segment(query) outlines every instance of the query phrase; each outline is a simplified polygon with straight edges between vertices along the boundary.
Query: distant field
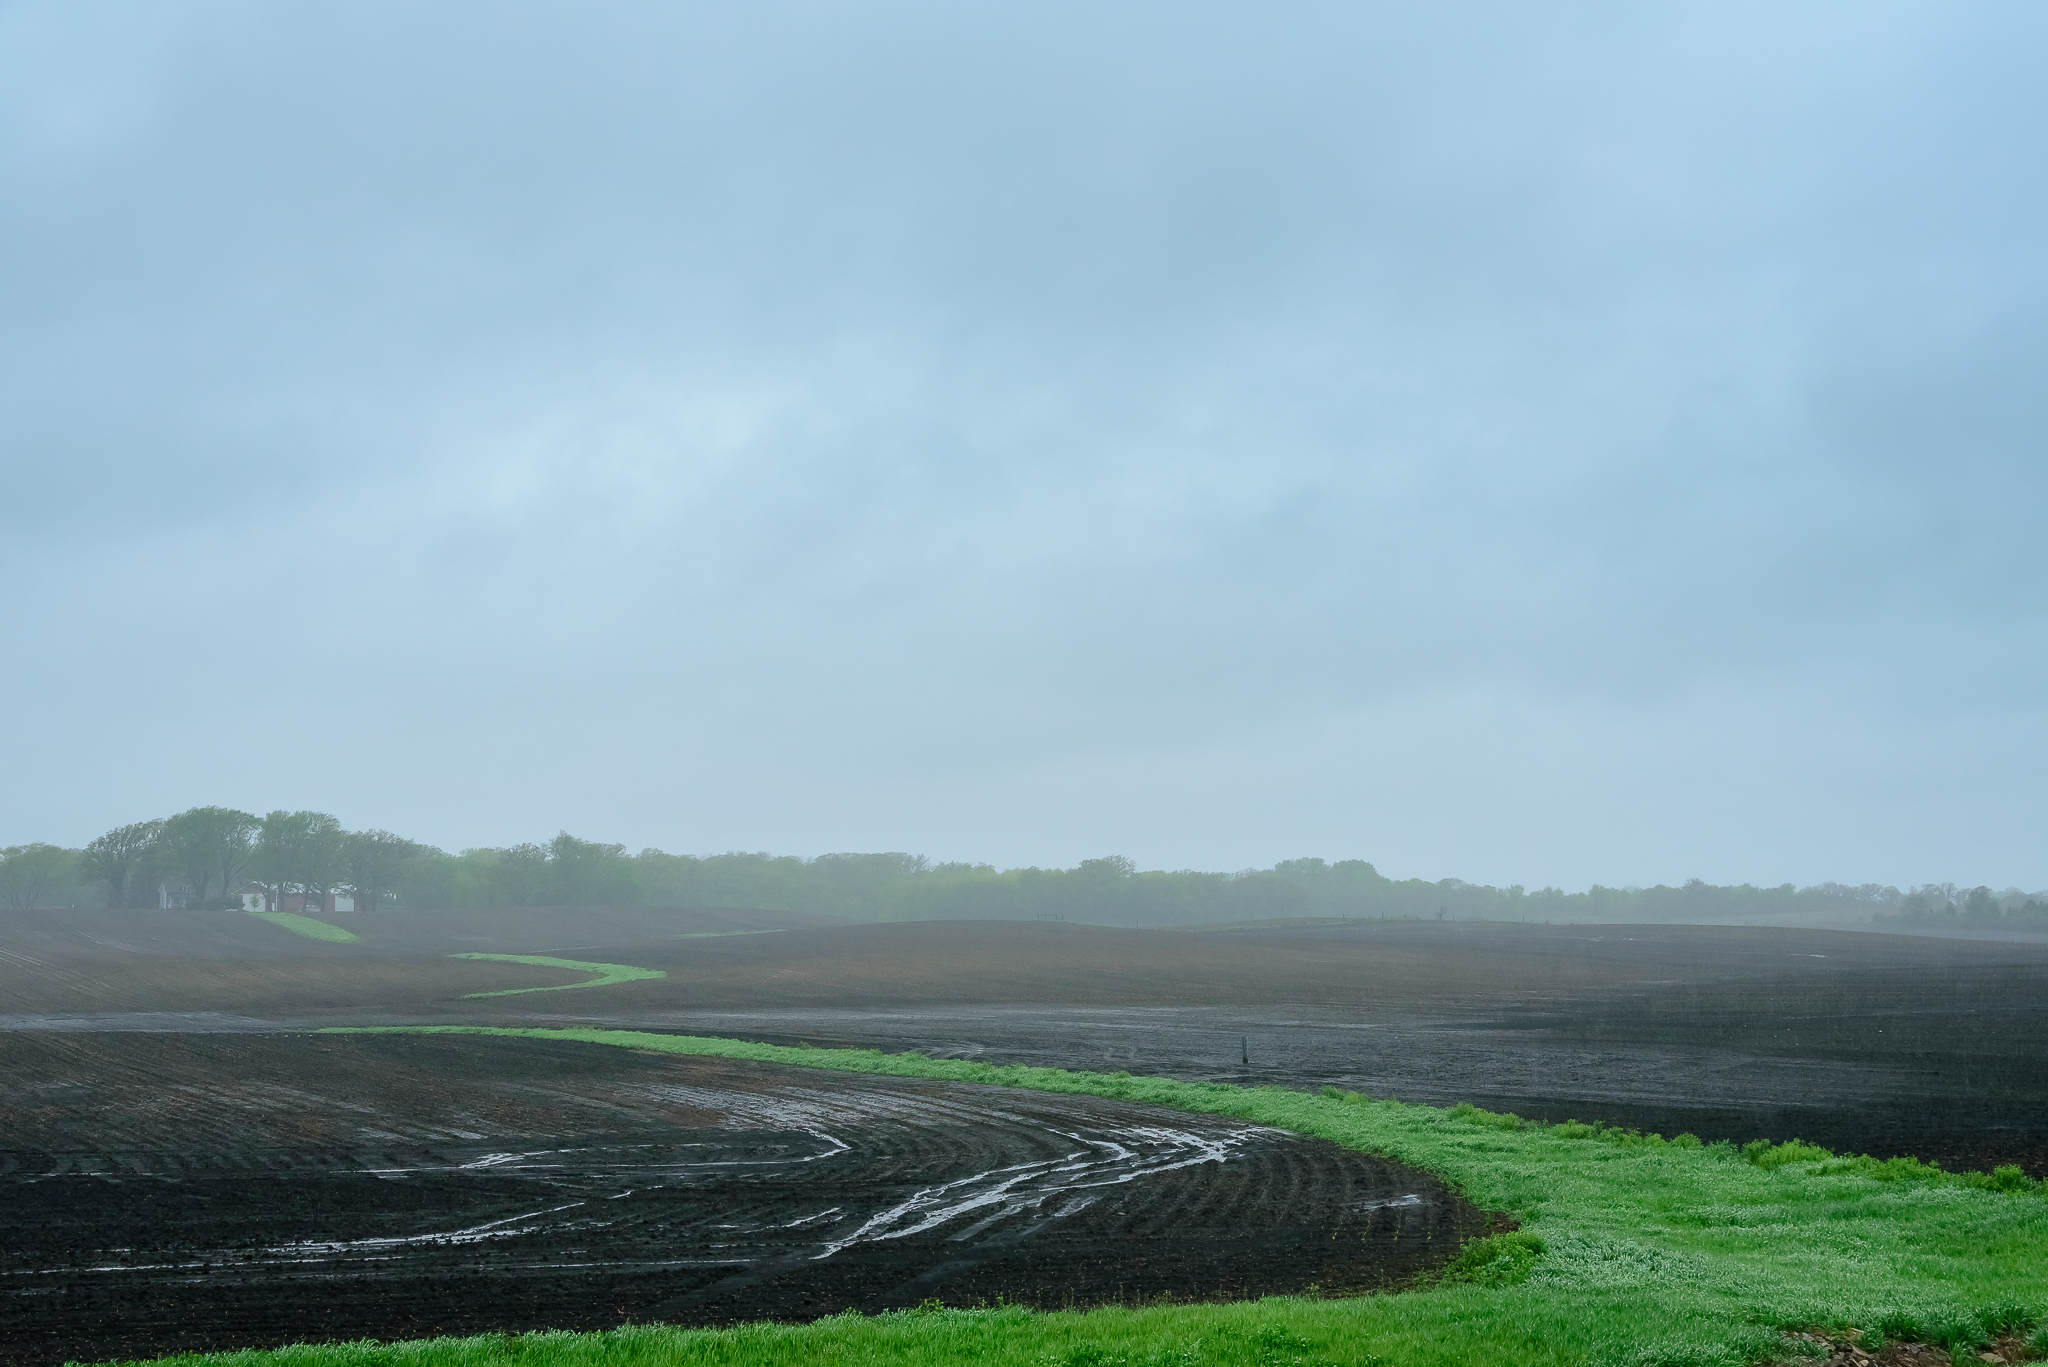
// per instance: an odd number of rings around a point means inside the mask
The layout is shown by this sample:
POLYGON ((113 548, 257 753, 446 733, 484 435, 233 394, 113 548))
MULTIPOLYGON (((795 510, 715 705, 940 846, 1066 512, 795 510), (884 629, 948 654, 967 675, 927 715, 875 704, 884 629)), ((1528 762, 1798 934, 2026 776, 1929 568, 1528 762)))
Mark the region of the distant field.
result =
POLYGON ((370 1023, 588 1023, 925 1052, 945 1056, 1311 1087, 1329 1085, 1439 1105, 1463 1101, 1555 1120, 1571 1117, 1709 1138, 1800 1137, 1859 1151, 1920 1154, 1959 1167, 2013 1162, 2048 1175, 2048 945, 1733 927, 1613 927, 1376 923, 1196 934, 997 921, 846 926, 782 913, 578 911, 521 911, 337 917, 362 942, 332 945, 285 934, 239 913, 41 913, 12 919, 0 965, 1 1021, 184 1029, 370 1023), (585 991, 529 991, 562 982, 549 968, 449 957, 465 952, 608 963, 667 975, 585 991))

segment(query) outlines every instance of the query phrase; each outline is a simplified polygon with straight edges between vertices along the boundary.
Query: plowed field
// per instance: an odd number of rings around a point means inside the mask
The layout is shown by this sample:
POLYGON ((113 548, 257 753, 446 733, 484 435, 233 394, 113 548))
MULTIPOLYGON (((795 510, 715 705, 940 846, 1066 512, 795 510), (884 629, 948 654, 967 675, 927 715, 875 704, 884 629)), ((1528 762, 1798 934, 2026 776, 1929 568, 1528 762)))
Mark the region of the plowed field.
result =
POLYGON ((48 1363, 304 1340, 615 1325, 630 1319, 702 1323, 1000 1299, 1052 1307, 1165 1297, 1209 1299, 1321 1288, 1335 1293, 1393 1286, 1444 1260, 1487 1220, 1426 1175, 1292 1134, 1135 1105, 956 1084, 901 1081, 554 1043, 461 1037, 350 1037, 33 1032, 3 1037, 10 1097, 0 1187, 0 1352, 10 1361, 48 1363))
POLYGON ((1103 1102, 808 1073, 526 1041, 310 1037, 323 1024, 609 1025, 1300 1088, 1330 1084, 1377 1095, 1740 1140, 1804 1138, 1838 1148, 2048 1174, 2048 944, 1782 929, 1385 923, 1184 933, 990 922, 842 926, 786 913, 528 910, 345 917, 353 943, 313 940, 235 912, 14 913, 0 919, 0 1283, 6 1353, 34 1362, 300 1338, 612 1324, 627 1316, 697 1322, 999 1297, 1038 1304, 1383 1285, 1411 1275, 1481 1220, 1422 1177, 1293 1138, 1103 1102), (637 966, 666 976, 548 992, 589 972, 465 953, 637 966))

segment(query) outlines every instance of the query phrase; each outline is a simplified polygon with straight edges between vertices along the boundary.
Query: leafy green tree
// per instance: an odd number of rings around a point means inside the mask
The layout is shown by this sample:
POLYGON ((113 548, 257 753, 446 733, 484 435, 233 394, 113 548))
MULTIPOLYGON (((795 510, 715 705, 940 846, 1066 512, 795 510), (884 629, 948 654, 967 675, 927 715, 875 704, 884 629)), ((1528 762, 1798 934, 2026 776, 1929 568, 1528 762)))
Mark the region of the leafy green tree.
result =
POLYGON ((76 852, 46 843, 37 842, 0 850, 0 907, 12 910, 28 910, 52 904, 61 894, 72 890, 78 882, 79 869, 76 852))
POLYGON ((1979 886, 1969 891, 1962 907, 1963 919, 1981 923, 1991 923, 2004 919, 2004 908, 1987 886, 1979 886))
POLYGON ((337 817, 313 811, 287 811, 279 809, 266 814, 257 825, 256 841, 249 859, 249 871, 256 880, 270 886, 275 897, 288 890, 309 894, 325 894, 339 877, 344 832, 337 817))
POLYGON ((563 831, 548 845, 548 858, 551 901, 566 906, 622 905, 639 900, 634 865, 626 858, 623 845, 580 840, 563 831))
POLYGON ((408 842, 411 849, 410 855, 399 868, 396 879, 387 889, 401 908, 424 909, 460 906, 466 904, 457 894, 457 879, 464 866, 462 858, 429 845, 408 842))
POLYGON ((80 870, 86 878, 104 881, 107 885, 107 904, 111 909, 134 905, 146 872, 154 863, 153 856, 165 824, 161 819, 120 826, 91 841, 81 853, 80 870))
POLYGON ((414 863, 426 853, 421 846, 387 831, 370 830, 348 834, 342 841, 340 855, 343 881, 357 899, 359 910, 375 910, 387 895, 395 892, 404 882, 414 863))
POLYGON ((547 850, 536 844, 524 844, 483 852, 491 857, 485 868, 487 884, 494 904, 518 907, 544 905, 547 900, 547 850))
POLYGON ((195 900, 203 904, 224 896, 246 872, 253 851, 252 838, 262 823, 254 815, 234 809, 210 806, 191 809, 165 820, 162 841, 167 866, 185 879, 195 900))

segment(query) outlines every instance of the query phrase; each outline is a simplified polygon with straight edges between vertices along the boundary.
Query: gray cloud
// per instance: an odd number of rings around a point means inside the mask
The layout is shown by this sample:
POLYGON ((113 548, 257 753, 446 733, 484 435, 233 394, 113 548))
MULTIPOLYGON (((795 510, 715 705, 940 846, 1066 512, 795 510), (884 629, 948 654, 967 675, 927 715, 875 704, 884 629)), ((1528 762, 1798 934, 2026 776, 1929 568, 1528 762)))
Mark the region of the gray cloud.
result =
POLYGON ((16 651, 0 763, 36 778, 0 804, 8 838, 82 839, 119 820, 201 801, 320 806, 455 846, 570 829, 677 849, 906 847, 1012 863, 1125 850, 1147 863, 1230 867, 1315 850, 1410 872, 1531 882, 1726 877, 2048 881, 2035 843, 2042 745, 2045 272, 2038 15, 1922 6, 1468 9, 877 6, 188 8, 22 4, 1 12, 0 571, 16 651))

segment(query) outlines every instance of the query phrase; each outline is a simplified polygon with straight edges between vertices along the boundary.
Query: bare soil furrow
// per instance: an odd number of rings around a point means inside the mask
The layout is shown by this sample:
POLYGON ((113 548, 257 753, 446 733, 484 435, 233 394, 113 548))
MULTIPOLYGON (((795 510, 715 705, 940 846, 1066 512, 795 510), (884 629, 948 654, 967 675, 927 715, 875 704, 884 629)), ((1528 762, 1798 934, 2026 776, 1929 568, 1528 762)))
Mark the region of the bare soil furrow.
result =
POLYGON ((1397 1284, 1440 1261, 1488 1219, 1428 1177, 1326 1144, 1235 1122, 1092 1099, 808 1071, 545 1042, 477 1037, 109 1034, 12 1037, 8 1067, 42 1092, 38 1107, 4 1113, 11 1146, 0 1163, 0 1355, 34 1364, 325 1338, 607 1325, 651 1317, 698 1323, 996 1299, 1053 1306, 1164 1296, 1196 1298, 1397 1284), (1384 1203, 1412 1200, 1440 1242, 1352 1212, 1364 1192, 1384 1203), (135 1073, 151 1074, 186 1110, 123 1109, 135 1073), (376 1147, 330 1141, 370 1127, 386 1131, 376 1147))

